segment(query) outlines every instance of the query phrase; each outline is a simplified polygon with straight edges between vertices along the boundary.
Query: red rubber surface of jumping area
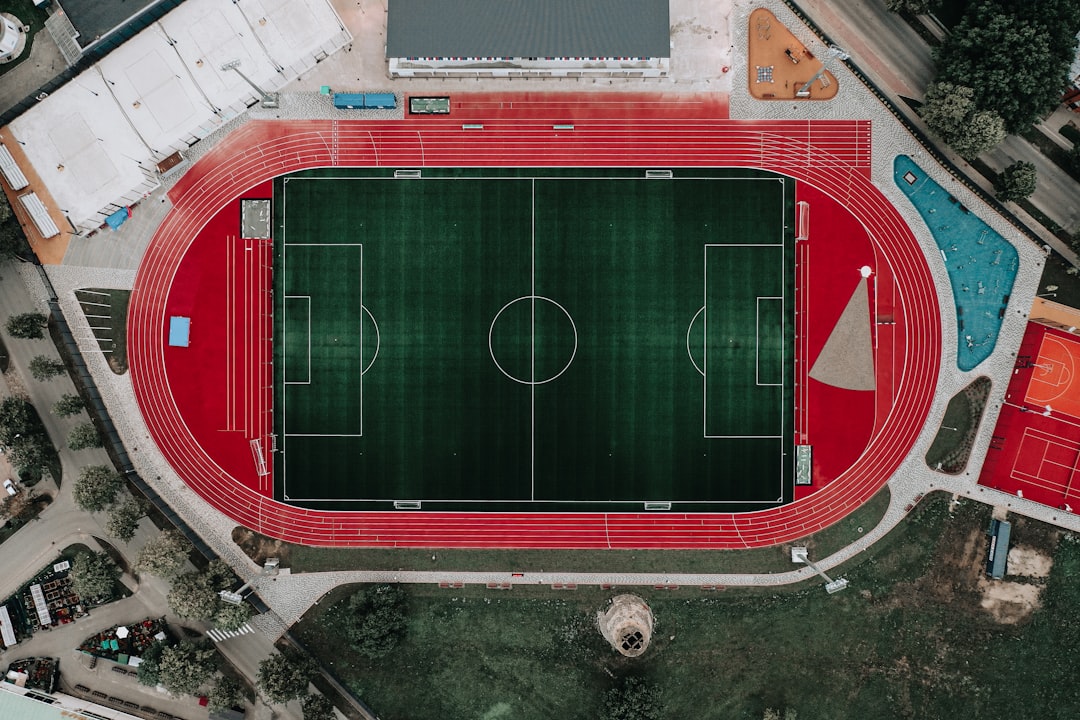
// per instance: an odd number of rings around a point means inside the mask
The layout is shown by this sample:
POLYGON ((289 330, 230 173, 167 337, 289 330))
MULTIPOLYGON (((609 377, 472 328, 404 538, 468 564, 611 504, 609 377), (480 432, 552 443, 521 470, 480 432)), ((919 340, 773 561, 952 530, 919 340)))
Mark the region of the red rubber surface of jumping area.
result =
MULTIPOLYGON (((413 547, 738 548, 770 545, 800 538, 840 520, 878 491, 906 456, 921 429, 932 402, 941 354, 941 332, 936 292, 920 246, 896 210, 870 182, 870 124, 866 121, 736 121, 727 119, 727 102, 709 97, 605 94, 567 95, 455 95, 452 116, 385 120, 248 121, 199 160, 169 193, 174 205, 150 243, 137 277, 129 311, 129 356, 135 395, 154 441, 182 479, 212 506, 246 527, 286 541, 319 545, 413 547), (269 397, 257 389, 233 388, 233 401, 220 400, 201 406, 188 395, 230 396, 217 382, 263 383, 257 369, 246 380, 219 369, 204 377, 197 366, 174 361, 180 349, 167 346, 168 316, 192 312, 192 345, 202 331, 196 289, 177 290, 180 284, 204 282, 238 299, 245 293, 221 288, 228 268, 242 262, 221 248, 214 258, 188 252, 204 231, 221 234, 234 218, 215 230, 215 219, 238 197, 269 197, 262 183, 293 170, 328 166, 445 167, 496 166, 755 167, 782 173, 806 184, 810 199, 820 210, 833 201, 851 214, 836 221, 843 234, 856 238, 851 250, 843 250, 840 272, 850 287, 810 290, 798 307, 824 317, 836 313, 851 294, 854 263, 872 266, 876 317, 890 322, 873 325, 877 347, 876 392, 860 394, 852 410, 872 423, 831 436, 825 391, 810 386, 804 423, 829 464, 821 485, 784 507, 749 513, 569 513, 326 512, 289 506, 269 498, 269 483, 255 474, 247 438, 258 437, 268 450, 271 428, 264 410, 242 408, 269 397), (203 438, 231 416, 235 436, 224 450, 203 438), (199 280, 194 269, 217 262, 216 280, 199 280), (195 427, 200 412, 215 414, 208 429, 195 427), (222 413, 223 402, 235 402, 232 414, 222 413), (574 130, 554 129, 553 124, 574 124, 574 130), (484 129, 462 130, 463 120, 484 129)), ((254 363, 269 356, 269 341, 237 342, 234 352, 254 363)), ((240 300, 228 313, 236 324, 261 312, 256 302, 240 300)), ((827 220, 812 223, 809 244, 836 231, 827 220)), ((806 336, 809 354, 825 340, 816 326, 806 336)), ((251 260, 253 289, 263 281, 258 260, 251 260)), ((797 372, 802 383, 809 363, 800 362, 797 372)))

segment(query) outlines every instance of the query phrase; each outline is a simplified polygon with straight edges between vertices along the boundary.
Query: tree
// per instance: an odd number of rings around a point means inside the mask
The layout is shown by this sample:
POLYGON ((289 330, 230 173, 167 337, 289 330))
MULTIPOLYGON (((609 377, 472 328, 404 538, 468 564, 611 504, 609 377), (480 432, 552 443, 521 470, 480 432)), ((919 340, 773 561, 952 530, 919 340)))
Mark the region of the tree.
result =
POLYGON ((11 316, 6 323, 6 327, 8 334, 15 338, 28 339, 40 339, 44 337, 43 329, 47 326, 47 317, 40 313, 24 313, 11 316))
POLYGON ((1075 46, 1075 35, 1078 29, 1075 17, 1075 2, 1056 2, 1023 3, 1012 0, 975 0, 968 4, 962 19, 952 30, 934 56, 939 79, 973 88, 975 104, 979 109, 995 111, 1003 120, 1008 132, 1019 132, 1057 104, 1066 81, 1075 46))
POLYGON ((54 455, 54 450, 46 436, 39 433, 34 433, 15 438, 7 445, 8 449, 7 453, 9 461, 19 472, 27 483, 31 484, 28 474, 36 477, 35 481, 40 478, 41 470, 54 455))
POLYGON ((128 543, 134 536, 140 520, 147 515, 149 507, 146 501, 139 498, 129 498, 113 506, 110 511, 105 527, 107 533, 116 538, 128 543))
POLYGON ((188 540, 179 532, 175 530, 167 530, 148 541, 139 554, 136 564, 136 570, 166 578, 171 578, 179 573, 193 548, 188 540))
POLYGON ((106 552, 91 553, 83 552, 77 555, 72 563, 71 571, 72 589, 85 602, 107 601, 113 597, 115 580, 120 576, 120 570, 106 552))
POLYGON ((17 435, 23 435, 31 433, 37 424, 32 406, 26 401, 18 397, 9 397, 0 402, 0 443, 10 446, 17 435))
POLYGON ((215 616, 219 609, 220 600, 217 591, 207 581, 203 573, 195 571, 182 574, 174 579, 167 598, 170 609, 179 617, 190 619, 205 620, 215 616))
POLYGON ((935 4, 929 0, 887 0, 886 4, 889 11, 896 13, 900 13, 905 12, 913 14, 925 14, 931 12, 935 4))
POLYGON ((314 672, 314 666, 309 658, 295 651, 287 649, 281 653, 272 655, 260 663, 258 671, 258 685, 271 702, 283 704, 306 695, 309 682, 314 672))
POLYGON ((395 648, 404 636, 407 626, 405 614, 406 593, 400 586, 385 585, 365 588, 352 595, 347 604, 347 613, 343 619, 344 631, 359 654, 374 659, 385 656, 395 648))
POLYGON ((98 512, 104 510, 115 502, 116 496, 123 485, 123 479, 109 467, 100 465, 84 466, 73 488, 73 499, 80 508, 89 512, 98 512))
POLYGON ((764 713, 763 720, 797 720, 797 711, 791 708, 786 708, 782 711, 777 709, 767 708, 764 713))
POLYGON ((648 686, 642 679, 632 676, 627 676, 604 694, 601 720, 661 720, 663 710, 660 692, 656 689, 648 686))
POLYGON ((64 394, 53 404, 52 413, 60 417, 68 417, 81 413, 85 408, 85 404, 83 400, 80 396, 73 394, 64 394))
POLYGON ((980 110, 975 112, 969 117, 965 131, 953 137, 949 144, 956 152, 966 159, 972 159, 983 153, 995 147, 1003 141, 1006 134, 1004 122, 994 111, 980 110))
POLYGON ((225 602, 221 602, 215 618, 215 623, 216 627, 222 630, 230 631, 235 630, 243 626, 251 617, 252 613, 251 606, 246 603, 236 604, 225 602))
POLYGON ((167 598, 170 607, 179 617, 206 620, 216 617, 221 609, 222 602, 219 596, 219 591, 230 587, 236 579, 230 568, 223 560, 212 560, 203 572, 196 571, 185 573, 177 577, 173 582, 167 598))
POLYGON ((1080 177, 1080 144, 1075 144, 1069 151, 1067 157, 1067 162, 1072 174, 1076 177, 1080 177))
POLYGON ((98 448, 102 447, 102 441, 96 429, 92 423, 84 423, 77 426, 70 431, 68 437, 68 445, 71 450, 79 450, 91 448, 98 448))
POLYGON ((1005 168, 998 176, 995 186, 998 199, 1004 201, 1014 201, 1028 198, 1035 191, 1037 174, 1035 165, 1029 162, 1017 161, 1005 168))
POLYGON ((160 662, 164 649, 167 647, 165 643, 160 641, 153 643, 141 653, 141 662, 137 669, 137 676, 140 683, 149 686, 156 686, 160 680, 160 662))
POLYGON ((221 675, 207 694, 207 708, 212 713, 227 710, 239 705, 241 701, 241 687, 231 676, 221 675))
POLYGON ((18 221, 13 215, 6 196, 0 193, 0 258, 7 259, 24 258, 29 248, 18 221))
POLYGON ((307 695, 302 701, 301 705, 303 713, 303 720, 335 720, 334 707, 333 703, 323 695, 307 695))
POLYGON ((163 648, 158 670, 159 682, 171 693, 175 695, 195 694, 217 668, 215 648, 194 644, 188 641, 182 641, 179 645, 163 648))
POLYGON ((62 361, 41 355, 37 355, 31 359, 29 366, 29 370, 33 378, 38 381, 43 382, 62 374, 66 371, 66 367, 62 361))
POLYGON ((994 112, 977 109, 974 99, 974 92, 971 88, 946 82, 935 82, 928 87, 923 105, 918 112, 932 132, 939 136, 961 156, 970 159, 999 144, 1005 137, 1004 122, 994 112))

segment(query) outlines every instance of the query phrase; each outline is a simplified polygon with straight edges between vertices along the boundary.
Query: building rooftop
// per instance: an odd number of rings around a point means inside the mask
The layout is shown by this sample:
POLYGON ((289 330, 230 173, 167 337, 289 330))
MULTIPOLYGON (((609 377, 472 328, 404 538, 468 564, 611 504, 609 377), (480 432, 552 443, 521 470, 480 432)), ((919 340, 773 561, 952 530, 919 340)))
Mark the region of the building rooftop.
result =
POLYGON ((536 57, 670 57, 669 0, 442 0, 434 3, 429 0, 388 0, 387 57, 536 57))

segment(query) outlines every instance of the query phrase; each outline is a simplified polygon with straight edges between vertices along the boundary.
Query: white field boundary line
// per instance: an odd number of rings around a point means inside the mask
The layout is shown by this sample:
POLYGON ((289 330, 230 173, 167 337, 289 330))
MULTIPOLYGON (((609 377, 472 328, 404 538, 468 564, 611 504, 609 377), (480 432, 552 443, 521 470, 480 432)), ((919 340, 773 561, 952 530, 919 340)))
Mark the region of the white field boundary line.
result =
MULTIPOLYGON (((781 208, 780 238, 778 243, 725 243, 716 245, 724 247, 778 247, 784 250, 784 236, 788 226, 784 222, 786 203, 786 177, 695 176, 674 178, 683 181, 733 181, 742 183, 750 181, 777 181, 781 183, 782 202, 781 208)), ((624 180, 643 180, 640 176, 613 177, 609 176, 540 176, 531 178, 483 175, 466 178, 424 176, 423 180, 496 180, 519 181, 529 178, 533 184, 532 203, 533 207, 532 246, 535 253, 535 180, 600 180, 606 182, 624 180)), ((781 497, 777 499, 759 500, 676 500, 671 502, 678 504, 697 504, 718 505, 775 504, 783 501, 783 475, 781 470, 781 497)), ((362 181, 366 180, 385 181, 393 180, 393 176, 373 176, 363 177, 335 175, 315 177, 286 178, 285 189, 288 182, 334 180, 362 181)), ((528 502, 548 504, 570 503, 581 504, 613 504, 617 505, 636 504, 645 500, 606 500, 602 501, 565 499, 553 500, 533 500, 528 502)), ((286 499, 307 502, 388 502, 397 498, 375 499, 360 499, 292 498, 285 492, 286 499)), ((285 429, 284 399, 282 405, 282 437, 361 437, 363 434, 324 434, 288 433, 285 429)), ((424 503, 516 503, 527 502, 519 499, 499 500, 422 500, 424 503)), ((780 435, 739 435, 705 436, 720 439, 783 439, 782 431, 780 435)), ((282 246, 363 246, 363 243, 292 243, 285 241, 282 246)), ((532 418, 533 427, 531 447, 531 485, 535 484, 535 417, 532 418)), ((535 262, 533 262, 531 277, 532 288, 535 295, 535 262)), ((283 189, 282 212, 284 226, 286 193, 283 189)), ((363 415, 362 382, 361 377, 361 428, 363 415)), ((362 274, 363 262, 361 254, 361 308, 362 304, 362 274)), ((535 356, 530 363, 535 374, 535 356)), ((288 254, 283 251, 282 272, 285 267, 284 257, 288 254)), ((285 444, 283 439, 281 451, 284 458, 285 444)), ((782 358, 786 356, 786 347, 782 347, 782 358)), ((533 399, 532 411, 535 416, 535 399, 533 399)), ((285 487, 285 472, 282 476, 282 486, 285 487)), ((786 260, 782 256, 782 265, 786 267, 786 260)), ((781 407, 781 420, 783 429, 783 413, 781 407)), ((534 489, 529 496, 535 498, 534 489)), ((363 331, 361 326, 361 351, 363 331)), ((309 381, 310 377, 310 361, 309 357, 309 381)), ((782 317, 782 322, 786 323, 786 319, 782 317)), ((781 392, 781 406, 783 401, 781 392)))

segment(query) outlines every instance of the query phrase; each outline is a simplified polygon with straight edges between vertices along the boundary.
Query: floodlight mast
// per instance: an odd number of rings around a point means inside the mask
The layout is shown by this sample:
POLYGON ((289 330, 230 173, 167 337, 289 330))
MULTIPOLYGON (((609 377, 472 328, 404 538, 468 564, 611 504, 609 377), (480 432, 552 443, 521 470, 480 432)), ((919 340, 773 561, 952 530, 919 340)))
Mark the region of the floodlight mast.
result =
POLYGON ((833 594, 847 587, 848 583, 847 579, 841 578, 834 580, 830 578, 827 574, 808 559, 806 547, 794 547, 791 553, 793 562, 806 564, 826 581, 825 589, 829 594, 833 594))
POLYGON ((796 97, 809 97, 811 85, 817 80, 826 72, 828 60, 835 58, 842 60, 846 60, 851 56, 837 45, 830 45, 826 51, 825 56, 822 60, 821 68, 803 85, 799 89, 796 93, 796 97))
POLYGON ((277 93, 267 93, 254 82, 240 71, 239 68, 241 62, 238 58, 227 62, 221 65, 221 71, 233 70, 251 86, 261 97, 261 106, 265 108, 278 108, 278 97, 277 93))

